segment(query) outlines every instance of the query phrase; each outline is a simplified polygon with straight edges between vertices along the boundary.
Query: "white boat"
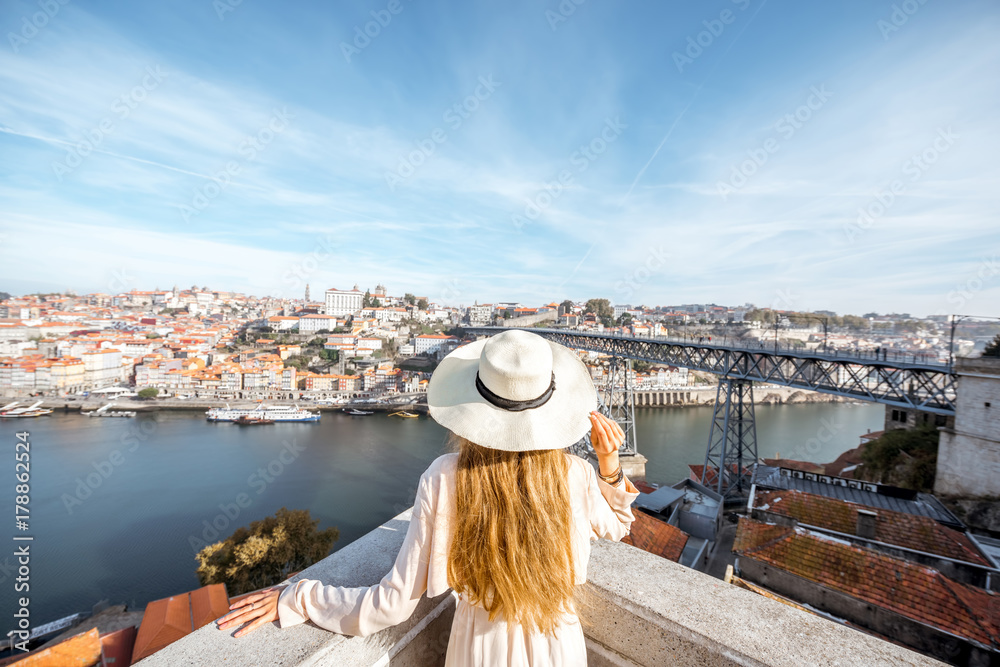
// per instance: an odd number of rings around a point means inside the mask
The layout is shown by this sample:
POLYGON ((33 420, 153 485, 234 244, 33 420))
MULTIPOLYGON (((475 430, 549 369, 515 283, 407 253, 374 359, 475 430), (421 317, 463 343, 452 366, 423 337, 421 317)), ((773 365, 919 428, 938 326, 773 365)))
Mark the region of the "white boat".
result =
POLYGON ((16 408, 17 402, 11 403, 0 410, 0 418, 21 418, 36 417, 51 414, 52 410, 39 407, 44 401, 38 401, 29 407, 16 408))
POLYGON ((114 411, 108 409, 115 404, 110 403, 96 410, 81 413, 89 417, 107 417, 128 418, 137 416, 135 411, 120 410, 114 411))
POLYGON ((235 421, 241 417, 259 418, 279 422, 308 422, 320 420, 320 414, 311 412, 300 408, 296 405, 292 406, 265 406, 261 404, 251 408, 232 408, 227 404, 225 408, 212 408, 206 412, 207 421, 235 421))

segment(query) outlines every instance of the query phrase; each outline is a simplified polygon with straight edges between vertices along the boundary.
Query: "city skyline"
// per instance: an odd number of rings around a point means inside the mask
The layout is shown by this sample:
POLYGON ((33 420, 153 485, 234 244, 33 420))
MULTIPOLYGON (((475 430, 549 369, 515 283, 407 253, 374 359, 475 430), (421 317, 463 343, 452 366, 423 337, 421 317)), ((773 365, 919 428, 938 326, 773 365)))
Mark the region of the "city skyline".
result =
POLYGON ((114 3, 97 8, 29 2, 7 4, 0 14, 7 44, 0 51, 0 174, 0 291, 112 292, 190 283, 261 296, 301 297, 304 286, 406 285, 445 305, 513 299, 529 304, 607 297, 613 304, 750 303, 782 310, 1000 315, 1000 233, 995 225, 998 134, 999 9, 993 3, 850 3, 804 8, 786 2, 738 0, 684 8, 546 2, 509 4, 503 12, 405 0, 376 1, 333 10, 312 4, 273 8, 224 0, 153 7, 114 3))

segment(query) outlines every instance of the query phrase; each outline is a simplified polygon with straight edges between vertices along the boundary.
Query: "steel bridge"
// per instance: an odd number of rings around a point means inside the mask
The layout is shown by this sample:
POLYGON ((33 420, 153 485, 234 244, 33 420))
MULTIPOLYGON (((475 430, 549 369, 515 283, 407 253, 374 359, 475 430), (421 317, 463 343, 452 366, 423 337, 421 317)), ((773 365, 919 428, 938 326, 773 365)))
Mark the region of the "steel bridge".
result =
MULTIPOLYGON (((621 365, 620 360, 632 359, 686 368, 720 375, 720 380, 702 478, 719 473, 713 484, 729 496, 745 491, 750 472, 747 467, 757 461, 757 452, 752 390, 753 383, 775 384, 942 415, 955 415, 956 377, 950 366, 913 355, 883 355, 837 351, 808 351, 775 345, 710 342, 694 339, 635 337, 557 329, 532 328, 528 330, 567 347, 610 355, 615 369, 621 365)), ((489 336, 507 330, 501 327, 464 327, 468 334, 489 336)), ((626 413, 615 417, 633 426, 630 394, 621 402, 628 407, 626 413)), ((622 453, 635 453, 633 432, 622 453)), ((612 405, 605 404, 603 409, 610 413, 612 405)))

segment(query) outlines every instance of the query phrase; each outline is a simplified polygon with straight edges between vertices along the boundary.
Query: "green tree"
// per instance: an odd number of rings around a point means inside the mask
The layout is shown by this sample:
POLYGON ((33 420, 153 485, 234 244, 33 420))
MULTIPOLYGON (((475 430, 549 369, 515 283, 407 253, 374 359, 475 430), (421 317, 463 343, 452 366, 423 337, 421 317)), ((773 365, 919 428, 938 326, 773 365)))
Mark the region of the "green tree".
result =
POLYGON ((240 527, 226 540, 203 547, 196 556, 198 562, 197 575, 202 586, 217 583, 224 583, 230 596, 248 592, 279 583, 291 573, 304 568, 326 557, 339 536, 338 528, 318 529, 319 520, 312 520, 308 510, 290 510, 282 506, 275 516, 252 522, 248 528, 240 527))
POLYGON ((413 294, 409 293, 405 293, 403 298, 404 302, 410 305, 416 305, 416 298, 413 294))
POLYGON ((371 298, 370 291, 366 290, 366 291, 363 297, 363 305, 362 303, 363 308, 367 308, 371 306, 371 298))
POLYGON ((922 426, 915 429, 898 429, 889 431, 866 445, 861 454, 864 465, 860 470, 866 479, 877 482, 891 484, 918 491, 931 491, 934 485, 939 436, 937 429, 931 426, 922 426))
POLYGON ((631 324, 633 320, 632 314, 625 312, 616 320, 616 324, 620 325, 624 325, 626 326, 631 324))
POLYGON ((156 398, 159 394, 159 389, 151 387, 147 387, 140 390, 137 394, 139 398, 147 399, 152 398, 156 398))
POLYGON ((419 310, 426 311, 429 304, 425 298, 422 298, 417 301, 417 307, 419 310))
POLYGON ((613 318, 614 311, 608 299, 589 299, 585 305, 585 312, 592 313, 599 318, 613 318))
POLYGON ((983 351, 982 356, 987 357, 1000 357, 1000 334, 997 334, 997 336, 987 344, 983 351))

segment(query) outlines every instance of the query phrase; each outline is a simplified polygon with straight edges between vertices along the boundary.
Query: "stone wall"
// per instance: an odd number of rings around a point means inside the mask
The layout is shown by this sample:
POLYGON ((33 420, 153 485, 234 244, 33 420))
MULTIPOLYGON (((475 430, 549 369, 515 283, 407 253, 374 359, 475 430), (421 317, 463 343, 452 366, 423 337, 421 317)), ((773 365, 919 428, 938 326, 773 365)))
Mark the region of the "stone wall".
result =
POLYGON ((956 363, 958 378, 956 415, 953 428, 941 428, 935 487, 935 493, 948 496, 1000 498, 1000 359, 986 358, 960 359, 956 363))

